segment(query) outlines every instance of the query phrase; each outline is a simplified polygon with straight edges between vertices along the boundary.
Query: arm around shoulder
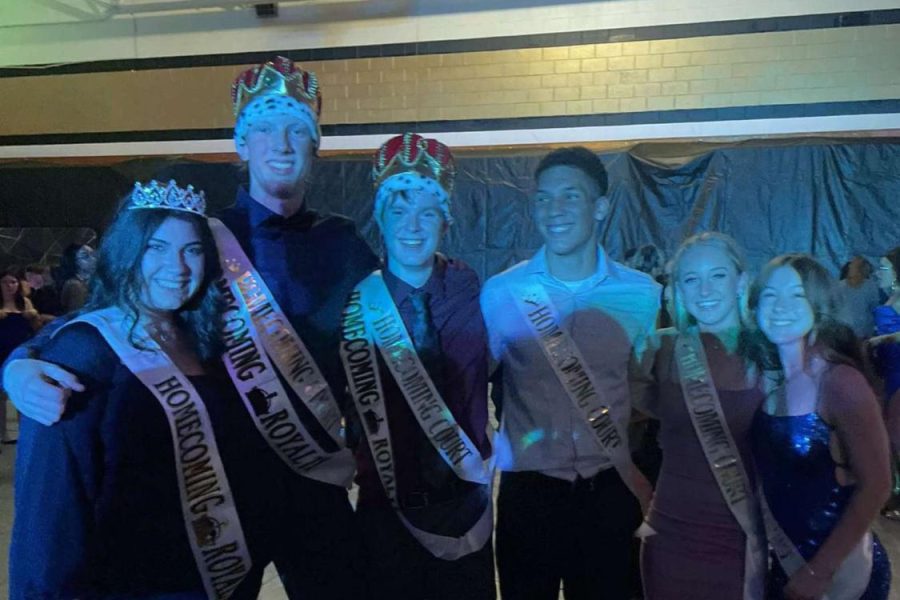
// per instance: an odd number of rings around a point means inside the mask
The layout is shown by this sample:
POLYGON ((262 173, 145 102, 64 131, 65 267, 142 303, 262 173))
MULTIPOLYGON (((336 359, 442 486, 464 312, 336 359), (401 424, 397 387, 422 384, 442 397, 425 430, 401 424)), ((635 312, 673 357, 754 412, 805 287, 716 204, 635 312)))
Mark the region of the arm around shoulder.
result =
MULTIPOLYGON (((89 376, 98 383, 75 397, 67 410, 64 424, 46 427, 27 417, 22 419, 16 469, 15 519, 10 554, 10 588, 12 597, 88 597, 95 577, 93 563, 94 507, 103 462, 96 437, 104 415, 106 387, 98 382, 105 373, 96 369, 89 376)), ((93 354, 103 358, 105 353, 102 347, 83 346, 79 352, 72 353, 69 344, 97 343, 90 332, 78 331, 81 326, 73 326, 71 334, 64 330, 48 347, 48 356, 67 351, 71 354, 93 354)), ((80 363, 85 359, 72 358, 70 363, 80 363)))

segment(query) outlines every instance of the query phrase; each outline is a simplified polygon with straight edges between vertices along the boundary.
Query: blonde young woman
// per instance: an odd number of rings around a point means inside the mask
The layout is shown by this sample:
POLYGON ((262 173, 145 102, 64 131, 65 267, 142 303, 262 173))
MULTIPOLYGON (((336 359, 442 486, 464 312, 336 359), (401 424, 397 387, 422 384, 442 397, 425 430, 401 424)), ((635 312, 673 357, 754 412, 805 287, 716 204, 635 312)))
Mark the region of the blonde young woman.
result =
POLYGON ((732 237, 710 231, 693 236, 684 242, 669 265, 671 297, 676 327, 661 330, 653 367, 656 385, 645 407, 661 421, 659 437, 664 459, 647 523, 654 531, 644 538, 641 563, 645 597, 649 600, 722 600, 763 597, 764 556, 750 476, 749 426, 763 396, 737 347, 744 325, 741 305, 748 283, 741 251, 732 237))

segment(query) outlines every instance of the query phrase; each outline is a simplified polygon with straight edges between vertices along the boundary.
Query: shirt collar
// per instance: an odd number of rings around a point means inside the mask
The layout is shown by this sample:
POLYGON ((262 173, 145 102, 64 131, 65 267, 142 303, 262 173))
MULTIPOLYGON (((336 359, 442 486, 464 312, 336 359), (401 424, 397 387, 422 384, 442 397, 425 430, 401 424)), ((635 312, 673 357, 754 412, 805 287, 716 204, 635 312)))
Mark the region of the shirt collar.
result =
POLYGON ((270 210, 259 202, 255 201, 244 187, 239 187, 238 202, 247 212, 251 230, 274 228, 307 229, 314 223, 317 217, 316 211, 301 208, 293 215, 286 218, 270 210))
MULTIPOLYGON (((609 277, 615 278, 619 277, 618 269, 615 262, 609 259, 603 247, 598 244, 597 249, 597 270, 588 279, 591 285, 595 285, 605 280, 609 277)), ((526 272, 530 274, 543 275, 553 280, 553 276, 549 272, 546 254, 546 246, 542 246, 534 256, 528 262, 526 266, 526 272)))
POLYGON ((438 252, 435 257, 435 265, 429 278, 421 288, 415 288, 393 274, 385 265, 382 271, 385 283, 395 303, 398 307, 414 292, 418 289, 431 294, 432 298, 442 297, 445 293, 445 278, 447 267, 447 258, 438 252))

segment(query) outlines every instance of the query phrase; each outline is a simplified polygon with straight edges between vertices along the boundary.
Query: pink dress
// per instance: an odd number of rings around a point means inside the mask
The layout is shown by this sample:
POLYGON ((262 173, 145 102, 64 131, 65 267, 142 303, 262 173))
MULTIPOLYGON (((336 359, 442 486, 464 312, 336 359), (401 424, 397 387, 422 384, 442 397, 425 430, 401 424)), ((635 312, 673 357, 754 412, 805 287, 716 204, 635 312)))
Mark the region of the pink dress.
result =
MULTIPOLYGON (((645 596, 648 600, 732 600, 741 600, 743 595, 745 536, 722 497, 697 437, 685 404, 673 354, 674 337, 665 337, 654 366, 657 385, 657 395, 651 406, 660 422, 659 440, 663 454, 663 461, 649 518, 650 525, 658 533, 645 539, 642 549, 641 567, 645 596)), ((739 356, 728 354, 715 336, 703 334, 702 338, 711 372, 727 422, 749 474, 753 478, 749 434, 755 412, 763 400, 762 392, 747 382, 744 362, 739 356)))

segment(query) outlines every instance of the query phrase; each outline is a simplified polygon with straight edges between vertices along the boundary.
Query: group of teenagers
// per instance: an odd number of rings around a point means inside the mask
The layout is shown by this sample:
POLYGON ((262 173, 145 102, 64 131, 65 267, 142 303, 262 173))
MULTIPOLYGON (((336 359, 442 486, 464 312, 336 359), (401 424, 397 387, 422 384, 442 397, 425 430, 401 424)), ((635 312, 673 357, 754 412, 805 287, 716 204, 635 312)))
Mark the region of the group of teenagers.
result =
POLYGON ((642 537, 641 568, 645 597, 654 600, 791 598, 886 599, 891 578, 887 556, 869 529, 890 491, 888 436, 855 339, 836 317, 832 277, 814 258, 796 253, 774 258, 752 282, 738 245, 727 235, 708 231, 686 239, 672 259, 667 293, 675 327, 656 330, 662 289, 651 277, 611 260, 599 242, 598 225, 610 212, 607 175, 598 156, 581 146, 553 150, 536 167, 533 218, 544 244, 532 258, 480 283, 470 266, 436 252, 452 221, 454 159, 444 143, 409 133, 388 140, 374 156, 375 218, 386 258, 379 261, 348 219, 313 212, 304 202, 304 183, 319 145, 321 97, 315 75, 280 57, 239 74, 232 88, 235 148, 249 171, 249 185, 217 219, 205 214, 205 195, 184 182, 137 182, 102 238, 88 302, 12 354, 3 369, 3 387, 23 415, 18 446, 10 569, 10 598, 79 598, 244 599, 258 596, 265 567, 273 562, 290 599, 494 599, 496 567, 503 599, 556 600, 561 586, 567 599, 630 598, 633 538, 642 537), (659 419, 663 464, 655 489, 632 461, 629 428, 634 410, 659 419), (488 416, 489 378, 501 427, 492 437, 488 416), (500 470, 496 520, 493 513, 494 470, 500 470), (355 508, 347 497, 354 476, 359 490, 355 508))

